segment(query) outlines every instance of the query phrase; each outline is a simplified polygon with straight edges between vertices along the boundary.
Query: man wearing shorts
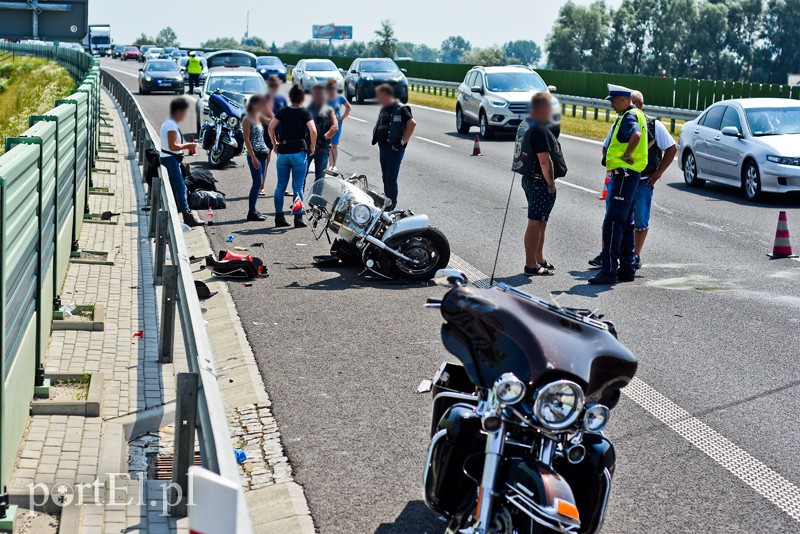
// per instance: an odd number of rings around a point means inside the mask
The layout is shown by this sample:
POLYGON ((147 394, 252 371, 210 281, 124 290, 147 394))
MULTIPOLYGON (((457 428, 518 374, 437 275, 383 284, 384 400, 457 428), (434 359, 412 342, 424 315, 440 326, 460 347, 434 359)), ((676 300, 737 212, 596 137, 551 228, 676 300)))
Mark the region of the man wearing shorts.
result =
POLYGON ((553 266, 544 259, 543 248, 547 223, 556 199, 556 185, 550 153, 555 141, 548 127, 552 111, 552 101, 549 93, 542 92, 533 96, 531 103, 531 115, 521 124, 517 132, 514 159, 511 170, 522 175, 521 183, 528 202, 528 223, 524 238, 524 243, 526 260, 523 274, 530 276, 549 276, 553 274, 553 266))

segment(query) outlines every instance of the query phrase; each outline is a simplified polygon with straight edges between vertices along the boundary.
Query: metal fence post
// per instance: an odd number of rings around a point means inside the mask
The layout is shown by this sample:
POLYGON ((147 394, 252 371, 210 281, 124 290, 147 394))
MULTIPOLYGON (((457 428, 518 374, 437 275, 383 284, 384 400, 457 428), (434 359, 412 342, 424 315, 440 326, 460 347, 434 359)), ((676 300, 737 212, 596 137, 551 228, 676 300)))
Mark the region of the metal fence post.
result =
POLYGON ((169 216, 169 211, 159 208, 156 212, 156 246, 154 262, 154 285, 158 286, 163 284, 163 273, 166 261, 167 239, 167 228, 169 216))
POLYGON ((160 173, 153 178, 149 189, 150 199, 150 216, 148 237, 153 240, 156 236, 158 222, 159 212, 161 208, 161 186, 162 180, 160 173))
POLYGON ((173 359, 175 319, 178 290, 177 286, 179 273, 179 267, 176 265, 169 265, 164 267, 162 291, 161 329, 159 335, 159 355, 158 359, 159 363, 172 363, 173 359))
POLYGON ((170 506, 169 513, 173 516, 185 516, 187 512, 188 480, 188 469, 194 462, 194 448, 198 395, 198 381, 199 375, 195 373, 177 373, 177 387, 174 453, 173 461, 172 482, 170 489, 171 493, 169 503, 177 503, 170 506), (174 494, 180 490, 179 496, 174 494))

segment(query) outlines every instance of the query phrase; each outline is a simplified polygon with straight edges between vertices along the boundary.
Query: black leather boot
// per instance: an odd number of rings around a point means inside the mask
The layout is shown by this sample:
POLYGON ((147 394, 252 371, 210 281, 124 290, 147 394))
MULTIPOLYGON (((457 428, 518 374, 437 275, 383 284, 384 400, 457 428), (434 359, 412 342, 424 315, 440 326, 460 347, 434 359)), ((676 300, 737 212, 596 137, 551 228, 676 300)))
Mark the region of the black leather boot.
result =
POLYGON ((191 211, 183 214, 183 220, 186 225, 190 227, 196 227, 205 225, 204 221, 197 219, 191 211))
POLYGON ((284 214, 282 213, 278 213, 275 217, 275 227, 289 227, 290 225, 287 221, 284 214))
POLYGON ((303 220, 303 215, 301 214, 296 214, 294 217, 294 226, 297 228, 302 228, 307 227, 307 225, 303 220))

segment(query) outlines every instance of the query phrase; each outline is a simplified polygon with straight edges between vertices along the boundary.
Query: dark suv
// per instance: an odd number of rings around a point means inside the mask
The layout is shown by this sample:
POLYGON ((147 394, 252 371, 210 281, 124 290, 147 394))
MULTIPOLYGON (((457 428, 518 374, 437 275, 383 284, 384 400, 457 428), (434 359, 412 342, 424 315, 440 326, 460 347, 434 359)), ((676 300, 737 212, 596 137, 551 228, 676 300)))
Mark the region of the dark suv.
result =
POLYGON ((386 58, 361 58, 355 60, 350 67, 346 76, 344 92, 348 100, 354 100, 360 104, 366 99, 375 98, 375 87, 384 84, 388 84, 394 87, 396 96, 405 104, 408 100, 408 82, 405 75, 405 69, 400 69, 393 60, 386 58))

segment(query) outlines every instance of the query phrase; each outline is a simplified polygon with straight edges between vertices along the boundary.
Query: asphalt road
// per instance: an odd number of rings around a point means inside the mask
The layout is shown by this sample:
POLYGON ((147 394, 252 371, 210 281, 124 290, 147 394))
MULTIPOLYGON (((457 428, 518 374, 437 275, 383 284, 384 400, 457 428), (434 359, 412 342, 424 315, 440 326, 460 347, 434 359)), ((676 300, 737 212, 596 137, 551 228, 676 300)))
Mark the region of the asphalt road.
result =
MULTIPOLYGON (((621 338, 640 358, 639 378, 647 385, 630 391, 612 415, 610 433, 617 447, 618 467, 604 533, 663 533, 800 532, 800 466, 794 454, 800 436, 792 421, 800 409, 800 367, 797 363, 800 263, 792 260, 768 261, 779 209, 788 210, 790 230, 800 237, 800 200, 781 196, 756 205, 745 202, 736 190, 710 185, 700 190, 687 190, 676 165, 656 187, 650 235, 643 254, 644 266, 635 282, 605 289, 587 285, 587 261, 598 252, 603 203, 595 198, 604 177, 597 143, 565 137, 561 138, 570 173, 559 184, 558 197, 548 231, 545 256, 557 267, 554 277, 529 279, 520 275, 523 264, 522 237, 526 223, 524 194, 516 182, 497 269, 498 279, 562 304, 600 310, 617 323, 621 338)), ((440 287, 392 284, 361 277, 353 269, 319 269, 310 262, 313 255, 327 253, 327 242, 314 242, 311 232, 244 221, 250 179, 243 156, 227 169, 214 173, 228 198, 228 210, 216 214, 217 225, 207 230, 215 248, 224 249, 226 235, 234 234, 236 246, 263 242, 265 248, 253 250, 270 265, 271 276, 248 287, 231 283, 232 293, 270 394, 297 481, 304 485, 317 528, 324 533, 381 533, 442 532, 442 522, 422 505, 420 485, 430 413, 430 396, 415 393, 420 380, 429 377, 447 356, 438 339, 439 315, 423 308, 426 296, 443 294, 440 287)), ((449 237, 454 253, 484 274, 491 271, 511 180, 512 140, 482 141, 484 157, 470 157, 473 138, 455 133, 453 114, 414 106, 419 127, 406 155, 400 178, 400 204, 426 215, 449 237)), ((344 124, 339 169, 367 174, 380 184, 377 151, 369 143, 377 105, 354 106, 353 118, 344 124)), ((171 94, 138 97, 150 121, 157 127, 164 118, 171 94)), ((136 64, 103 59, 103 66, 134 90, 136 64)), ((259 201, 261 211, 272 215, 272 196, 259 201)), ((275 187, 274 167, 270 167, 268 189, 275 187)), ((191 115, 183 130, 187 135, 195 122, 191 115)), ((202 153, 191 164, 205 166, 202 153)))

